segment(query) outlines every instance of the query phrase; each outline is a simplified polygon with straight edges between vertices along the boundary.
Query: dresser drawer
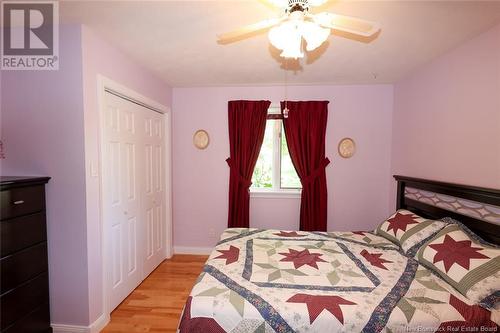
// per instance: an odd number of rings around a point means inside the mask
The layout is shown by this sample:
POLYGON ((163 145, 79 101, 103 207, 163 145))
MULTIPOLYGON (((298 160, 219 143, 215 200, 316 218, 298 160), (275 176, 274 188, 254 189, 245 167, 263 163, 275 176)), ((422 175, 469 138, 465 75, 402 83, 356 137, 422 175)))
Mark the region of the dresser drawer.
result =
POLYGON ((27 283, 5 294, 0 297, 0 327, 2 330, 9 326, 18 320, 24 317, 41 305, 46 302, 48 302, 48 273, 43 273, 27 283))
POLYGON ((17 321, 11 326, 1 333, 31 333, 52 332, 50 325, 50 312, 49 303, 47 302, 42 305, 38 308, 21 319, 17 321))
POLYGON ((37 212, 41 211, 45 209, 45 200, 44 185, 38 185, 36 186, 30 186, 8 189, 10 190, 4 190, 0 192, 0 218, 5 219, 37 212))
POLYGON ((0 256, 2 257, 30 246, 34 244, 46 241, 46 227, 45 212, 39 213, 7 220, 4 221, 0 221, 0 256))
POLYGON ((43 272, 48 270, 47 253, 47 244, 44 242, 3 258, 0 261, 0 289, 2 294, 9 290, 14 288, 26 281, 43 272))

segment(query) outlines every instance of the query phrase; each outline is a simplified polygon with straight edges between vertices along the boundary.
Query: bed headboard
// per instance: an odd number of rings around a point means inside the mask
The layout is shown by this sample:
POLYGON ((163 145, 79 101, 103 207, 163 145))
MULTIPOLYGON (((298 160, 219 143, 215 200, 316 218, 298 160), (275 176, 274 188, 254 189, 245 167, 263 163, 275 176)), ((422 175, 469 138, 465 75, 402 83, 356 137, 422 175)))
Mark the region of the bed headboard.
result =
POLYGON ((439 219, 445 217, 451 217, 461 222, 484 239, 496 244, 500 244, 500 190, 428 180, 395 175, 394 177, 397 182, 397 209, 407 209, 423 217, 434 219, 439 219))

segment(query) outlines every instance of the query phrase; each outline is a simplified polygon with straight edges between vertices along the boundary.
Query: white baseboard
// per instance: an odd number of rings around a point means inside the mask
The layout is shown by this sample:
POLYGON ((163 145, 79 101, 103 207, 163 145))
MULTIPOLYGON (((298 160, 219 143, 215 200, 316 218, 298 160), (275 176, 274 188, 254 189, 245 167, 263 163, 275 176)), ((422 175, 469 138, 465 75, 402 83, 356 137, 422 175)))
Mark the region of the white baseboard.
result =
POLYGON ((174 254, 183 254, 204 255, 208 255, 212 252, 213 248, 211 247, 192 247, 174 246, 174 254))
POLYGON ((53 333, 86 333, 91 332, 89 328, 85 326, 68 325, 62 324, 51 324, 53 331, 53 333))
POLYGON ((51 325, 53 329, 53 333, 98 333, 109 323, 110 319, 109 315, 102 314, 95 322, 88 326, 67 325, 65 324, 56 324, 52 323, 51 325))
POLYGON ((90 326, 90 332, 93 333, 99 333, 110 321, 110 315, 108 314, 103 314, 95 321, 90 326))

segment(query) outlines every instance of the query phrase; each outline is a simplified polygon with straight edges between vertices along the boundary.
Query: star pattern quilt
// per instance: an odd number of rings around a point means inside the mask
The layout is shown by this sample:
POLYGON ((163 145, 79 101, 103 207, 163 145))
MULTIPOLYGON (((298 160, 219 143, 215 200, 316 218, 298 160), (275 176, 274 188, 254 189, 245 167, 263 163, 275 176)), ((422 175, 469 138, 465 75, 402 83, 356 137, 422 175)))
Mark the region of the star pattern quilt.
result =
MULTIPOLYGON (((210 256, 187 301, 179 325, 180 332, 357 332, 422 332, 445 331, 494 332, 498 331, 499 314, 498 310, 488 310, 469 301, 446 282, 421 265, 412 257, 405 256, 401 248, 385 238, 370 232, 313 232, 251 229, 227 229, 210 256)), ((461 262, 469 259, 460 257, 461 262)))

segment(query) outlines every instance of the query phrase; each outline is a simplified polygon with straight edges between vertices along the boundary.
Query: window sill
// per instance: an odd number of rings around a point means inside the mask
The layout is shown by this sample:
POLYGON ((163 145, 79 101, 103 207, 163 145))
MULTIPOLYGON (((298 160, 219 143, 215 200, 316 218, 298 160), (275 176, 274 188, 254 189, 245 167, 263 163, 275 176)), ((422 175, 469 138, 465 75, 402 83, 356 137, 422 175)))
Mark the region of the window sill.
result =
POLYGON ((287 198, 300 199, 301 197, 301 190, 289 189, 291 190, 257 190, 251 189, 250 192, 250 197, 253 198, 287 198))

